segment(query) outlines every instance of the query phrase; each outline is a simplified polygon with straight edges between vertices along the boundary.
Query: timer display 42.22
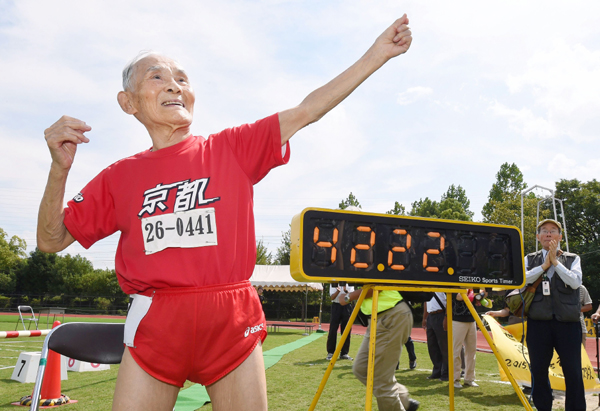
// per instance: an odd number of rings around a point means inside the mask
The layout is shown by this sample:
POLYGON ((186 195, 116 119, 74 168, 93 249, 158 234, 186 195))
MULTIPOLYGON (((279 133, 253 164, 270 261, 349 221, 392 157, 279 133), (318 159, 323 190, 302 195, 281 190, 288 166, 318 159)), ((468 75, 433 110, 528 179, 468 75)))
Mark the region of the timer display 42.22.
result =
POLYGON ((410 217, 339 210, 315 209, 308 208, 293 218, 292 225, 292 240, 291 267, 292 275, 296 280, 332 282, 343 281, 364 283, 371 282, 392 283, 483 286, 499 288, 519 288, 524 284, 523 254, 520 230, 514 227, 476 223, 410 217))

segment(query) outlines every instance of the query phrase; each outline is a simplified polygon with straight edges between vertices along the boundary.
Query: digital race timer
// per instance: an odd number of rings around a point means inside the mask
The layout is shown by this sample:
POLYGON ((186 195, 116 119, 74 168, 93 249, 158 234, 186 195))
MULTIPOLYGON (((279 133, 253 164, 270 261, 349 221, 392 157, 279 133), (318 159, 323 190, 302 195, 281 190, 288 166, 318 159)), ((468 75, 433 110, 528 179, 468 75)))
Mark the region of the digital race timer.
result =
POLYGON ((373 283, 402 283, 419 285, 428 284, 502 288, 507 289, 523 287, 525 278, 521 233, 517 227, 422 218, 339 210, 307 208, 293 218, 291 229, 291 273, 294 279, 301 281, 373 283))

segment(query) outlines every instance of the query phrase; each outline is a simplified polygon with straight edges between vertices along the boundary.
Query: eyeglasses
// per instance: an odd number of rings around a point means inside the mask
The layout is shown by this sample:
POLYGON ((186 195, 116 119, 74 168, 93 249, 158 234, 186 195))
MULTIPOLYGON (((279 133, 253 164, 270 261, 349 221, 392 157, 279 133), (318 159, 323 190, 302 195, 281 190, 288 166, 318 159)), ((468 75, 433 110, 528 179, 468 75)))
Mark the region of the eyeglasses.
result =
POLYGON ((550 234, 554 235, 559 233, 559 231, 555 229, 553 230, 548 231, 548 230, 543 229, 539 232, 542 234, 550 234))

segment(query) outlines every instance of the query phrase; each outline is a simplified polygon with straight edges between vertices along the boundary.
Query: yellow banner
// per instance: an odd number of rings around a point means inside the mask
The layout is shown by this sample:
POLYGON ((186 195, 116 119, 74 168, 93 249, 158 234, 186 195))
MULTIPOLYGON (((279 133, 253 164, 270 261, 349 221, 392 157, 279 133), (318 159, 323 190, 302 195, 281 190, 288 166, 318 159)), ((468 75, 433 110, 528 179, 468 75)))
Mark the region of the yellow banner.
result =
MULTIPOLYGON (((531 379, 529 367, 529 357, 526 345, 521 344, 521 337, 525 327, 525 334, 527 329, 526 324, 518 324, 502 327, 492 316, 484 315, 483 317, 487 322, 492 332, 492 336, 499 353, 516 381, 520 384, 531 386, 531 379)), ((596 392, 600 391, 600 383, 597 378, 587 353, 582 345, 581 351, 582 359, 582 374, 586 392, 596 392)), ((555 350, 549 369, 549 377, 552 389, 565 390, 564 378, 557 353, 555 350)), ((499 366, 501 379, 508 382, 508 379, 502 368, 499 366)), ((524 339, 522 343, 526 343, 524 339)))

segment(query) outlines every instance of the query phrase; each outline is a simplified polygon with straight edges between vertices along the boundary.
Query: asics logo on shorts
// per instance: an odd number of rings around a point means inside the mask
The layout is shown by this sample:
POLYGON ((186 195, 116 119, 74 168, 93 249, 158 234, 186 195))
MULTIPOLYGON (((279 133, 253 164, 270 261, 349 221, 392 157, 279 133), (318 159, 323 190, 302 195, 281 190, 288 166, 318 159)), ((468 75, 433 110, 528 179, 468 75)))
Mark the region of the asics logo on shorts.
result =
POLYGON ((261 324, 251 327, 247 327, 246 331, 245 329, 244 337, 248 337, 250 335, 262 330, 264 328, 264 324, 262 322, 261 324))

